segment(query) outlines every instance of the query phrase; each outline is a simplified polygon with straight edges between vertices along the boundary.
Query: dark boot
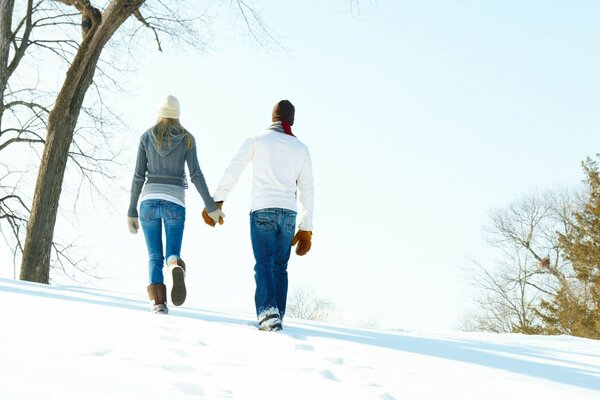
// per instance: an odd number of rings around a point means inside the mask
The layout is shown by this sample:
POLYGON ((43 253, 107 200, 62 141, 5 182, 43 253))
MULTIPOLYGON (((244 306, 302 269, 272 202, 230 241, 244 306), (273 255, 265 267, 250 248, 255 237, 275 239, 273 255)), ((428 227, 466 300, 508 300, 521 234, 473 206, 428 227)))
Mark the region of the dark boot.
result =
POLYGON ((166 286, 163 284, 151 284, 147 288, 148 295, 151 302, 151 311, 156 314, 167 314, 168 312, 166 297, 166 286))
POLYGON ((278 310, 273 307, 262 312, 258 315, 259 325, 259 330, 266 331, 278 331, 282 330, 282 324, 278 310))
POLYGON ((185 264, 181 258, 177 258, 177 265, 170 266, 171 271, 172 275, 173 285, 171 293, 171 298, 172 302, 175 306, 179 306, 183 304, 186 298, 187 293, 185 283, 185 278, 186 268, 185 264))

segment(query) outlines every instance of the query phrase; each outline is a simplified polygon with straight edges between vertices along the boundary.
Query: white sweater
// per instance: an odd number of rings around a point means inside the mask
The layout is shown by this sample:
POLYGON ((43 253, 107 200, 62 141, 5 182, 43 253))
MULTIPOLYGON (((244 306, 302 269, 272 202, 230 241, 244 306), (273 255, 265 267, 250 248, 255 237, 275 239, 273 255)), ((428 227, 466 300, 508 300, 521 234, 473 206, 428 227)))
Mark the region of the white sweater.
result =
POLYGON ((307 146, 300 142, 296 137, 282 133, 277 128, 282 129, 275 123, 271 128, 255 136, 246 139, 238 152, 233 158, 221 179, 213 197, 215 201, 225 201, 228 195, 238 180, 248 163, 252 160, 253 166, 252 201, 251 206, 253 211, 269 208, 280 208, 297 211, 297 199, 300 204, 299 216, 300 220, 299 229, 303 230, 312 231, 313 199, 313 180, 311 159, 307 146))

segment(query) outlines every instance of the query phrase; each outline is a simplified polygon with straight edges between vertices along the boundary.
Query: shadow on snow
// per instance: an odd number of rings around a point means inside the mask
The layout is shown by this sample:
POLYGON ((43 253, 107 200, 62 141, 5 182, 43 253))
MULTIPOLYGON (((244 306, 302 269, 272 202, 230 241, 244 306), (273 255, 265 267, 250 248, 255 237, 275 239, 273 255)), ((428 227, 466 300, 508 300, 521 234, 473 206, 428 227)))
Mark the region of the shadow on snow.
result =
MULTIPOLYGON (((546 349, 537 349, 531 346, 488 343, 481 340, 424 338, 404 333, 356 329, 337 326, 325 325, 312 327, 299 321, 292 321, 281 333, 298 340, 306 340, 311 337, 317 337, 345 341, 462 362, 474 364, 588 389, 600 391, 600 363, 588 364, 559 359, 549 356, 546 349), (564 365, 549 364, 543 361, 560 363, 564 365), (519 359, 513 356, 524 357, 519 359)), ((70 286, 51 286, 19 281, 0 279, 0 292, 10 292, 48 298, 122 308, 138 311, 148 312, 148 302, 130 299, 107 291, 70 286)), ((220 313, 216 313, 204 310, 181 307, 173 310, 170 315, 179 317, 197 319, 209 322, 246 326, 253 325, 254 320, 220 313)))

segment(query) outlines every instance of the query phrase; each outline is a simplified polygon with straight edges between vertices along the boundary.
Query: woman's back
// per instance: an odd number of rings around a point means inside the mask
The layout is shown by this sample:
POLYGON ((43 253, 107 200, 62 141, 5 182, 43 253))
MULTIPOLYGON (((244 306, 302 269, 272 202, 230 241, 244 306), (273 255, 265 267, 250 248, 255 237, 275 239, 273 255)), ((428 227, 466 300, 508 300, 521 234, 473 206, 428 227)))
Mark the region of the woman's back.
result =
POLYGON ((144 133, 140 139, 140 145, 143 146, 146 156, 146 175, 149 179, 149 184, 154 180, 150 178, 173 178, 177 180, 173 182, 158 181, 154 183, 184 184, 185 180, 185 171, 184 167, 187 153, 190 149, 190 144, 193 140, 190 133, 186 131, 171 127, 168 134, 161 136, 167 136, 161 138, 156 125, 144 133))

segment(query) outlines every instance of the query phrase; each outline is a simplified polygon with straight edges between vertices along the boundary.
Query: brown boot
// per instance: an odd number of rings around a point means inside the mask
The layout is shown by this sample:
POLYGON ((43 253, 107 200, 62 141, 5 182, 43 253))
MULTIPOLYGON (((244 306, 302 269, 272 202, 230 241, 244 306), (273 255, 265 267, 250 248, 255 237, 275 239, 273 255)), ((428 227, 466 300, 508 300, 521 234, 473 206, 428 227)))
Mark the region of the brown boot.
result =
POLYGON ((147 287, 148 295, 151 302, 151 311, 156 314, 167 314, 168 312, 167 304, 166 299, 166 286, 163 284, 152 284, 147 287))
POLYGON ((187 293, 185 283, 185 277, 186 267, 184 262, 181 258, 177 258, 177 265, 170 265, 169 267, 172 273, 173 285, 171 293, 171 298, 172 302, 175 306, 179 306, 183 304, 186 298, 187 293))

